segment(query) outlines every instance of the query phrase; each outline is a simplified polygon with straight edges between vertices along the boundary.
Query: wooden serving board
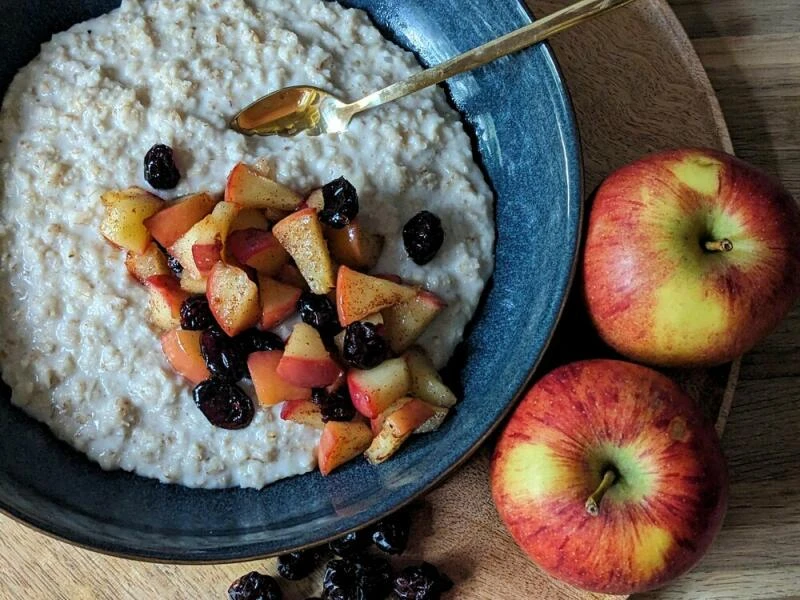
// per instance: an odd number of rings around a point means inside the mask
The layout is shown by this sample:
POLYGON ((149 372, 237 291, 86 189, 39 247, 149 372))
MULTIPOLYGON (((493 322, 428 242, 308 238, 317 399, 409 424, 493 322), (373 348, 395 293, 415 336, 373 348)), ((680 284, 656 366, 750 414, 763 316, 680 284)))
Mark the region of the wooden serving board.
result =
MULTIPOLYGON (((692 145, 732 150, 729 136, 713 91, 691 44, 670 8, 661 0, 642 0, 632 5, 556 38, 552 43, 570 89, 578 117, 583 146, 586 196, 614 169, 648 152, 663 148, 692 145)), ((439 565, 456 581, 456 590, 447 597, 462 600, 588 599, 604 597, 575 590, 544 575, 518 549, 499 521, 490 497, 487 474, 490 452, 495 442, 491 439, 470 462, 418 504, 412 546, 397 565, 425 559, 439 565)), ((35 600, 222 599, 231 580, 251 569, 274 573, 274 560, 228 565, 190 566, 147 564, 100 555, 51 539, 0 515, 0 597, 35 600)), ((570 360, 598 356, 607 352, 593 336, 577 296, 573 295, 539 373, 570 360)), ((722 433, 730 406, 738 371, 738 362, 712 370, 671 372, 702 405, 722 433)), ((300 600, 319 593, 317 576, 306 582, 284 586, 286 600, 300 600)), ((568 0, 530 0, 531 7, 536 14, 546 14, 567 4, 568 0)))

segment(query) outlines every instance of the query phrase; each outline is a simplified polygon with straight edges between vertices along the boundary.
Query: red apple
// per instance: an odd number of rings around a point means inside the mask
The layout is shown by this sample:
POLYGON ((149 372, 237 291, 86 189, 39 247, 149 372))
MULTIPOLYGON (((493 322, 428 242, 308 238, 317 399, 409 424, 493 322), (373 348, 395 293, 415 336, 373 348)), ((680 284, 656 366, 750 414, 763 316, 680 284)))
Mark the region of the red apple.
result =
POLYGON ((694 401, 667 377, 648 368, 620 361, 594 360, 569 364, 548 374, 531 389, 516 410, 501 437, 493 457, 490 474, 493 497, 499 513, 515 540, 545 572, 578 587, 598 593, 629 594, 653 589, 682 574, 699 561, 720 529, 728 496, 727 471, 717 435, 694 401))
POLYGON ((583 265, 585 292, 589 312, 602 338, 619 352, 639 361, 668 366, 702 366, 727 362, 749 350, 783 318, 800 295, 800 210, 791 196, 777 181, 735 157, 711 150, 686 149, 660 152, 617 170, 599 187, 590 215, 583 265))
POLYGON ((168 248, 198 222, 206 216, 211 213, 217 202, 215 198, 206 192, 189 195, 179 199, 174 203, 144 220, 144 225, 156 241, 164 248, 168 248))
POLYGON ((375 418, 391 406, 394 402, 408 393, 410 388, 410 376, 408 367, 404 358, 388 359, 375 368, 367 370, 351 369, 347 375, 348 388, 355 408, 363 415, 368 418, 375 418))
POLYGON ((297 302, 303 292, 299 289, 263 275, 259 275, 259 293, 261 305, 261 316, 259 327, 265 330, 271 329, 296 312, 297 302))
POLYGON ((297 386, 311 388, 328 386, 340 377, 341 368, 331 356, 325 347, 317 330, 304 322, 299 322, 294 327, 287 341, 283 356, 277 369, 277 374, 287 382, 297 386))
POLYGON ((311 388, 304 388, 290 384, 277 374, 277 369, 284 353, 279 350, 255 352, 250 354, 247 360, 248 367, 259 403, 263 406, 271 406, 282 402, 296 400, 311 400, 311 388))
POLYGON ((201 331, 190 331, 179 329, 174 329, 162 335, 161 342, 163 351, 175 371, 187 378, 190 382, 197 384, 211 377, 201 353, 200 342, 201 331))
POLYGON ((269 231, 253 228, 235 230, 230 233, 226 242, 229 253, 240 263, 253 268, 257 271, 271 276, 276 274, 289 259, 289 255, 273 235, 269 231))

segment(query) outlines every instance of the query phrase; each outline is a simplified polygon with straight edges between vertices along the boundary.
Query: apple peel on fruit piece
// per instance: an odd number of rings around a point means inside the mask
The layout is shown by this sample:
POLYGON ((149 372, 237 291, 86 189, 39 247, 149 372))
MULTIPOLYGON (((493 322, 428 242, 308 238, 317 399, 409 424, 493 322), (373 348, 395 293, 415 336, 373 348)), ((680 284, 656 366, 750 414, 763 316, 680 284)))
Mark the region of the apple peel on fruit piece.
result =
POLYGON ((189 297, 189 293, 182 289, 177 279, 171 275, 155 275, 146 279, 145 284, 149 292, 149 316, 151 323, 163 330, 175 328, 180 325, 180 310, 184 301, 189 297))
POLYGON ((393 351, 400 354, 414 343, 442 310, 446 307, 446 303, 436 295, 421 288, 413 298, 386 308, 382 312, 384 320, 384 335, 393 351))
POLYGON ((143 253, 139 254, 129 251, 126 257, 125 265, 129 273, 140 283, 144 284, 149 277, 157 275, 172 275, 165 256, 155 243, 151 242, 143 253))
POLYGON ((580 588, 604 594, 630 594, 655 589, 688 570, 700 560, 721 527, 728 496, 727 468, 713 425, 706 420, 698 405, 667 377, 651 369, 626 362, 610 360, 589 360, 558 367, 535 384, 518 406, 500 438, 491 463, 490 478, 494 502, 501 517, 517 543, 546 573, 580 588))
POLYGON ((737 158, 714 150, 683 149, 660 152, 643 158, 612 173, 598 188, 589 217, 583 261, 583 280, 587 309, 602 339, 620 353, 637 361, 663 366, 682 367, 710 366, 731 361, 749 350, 778 324, 800 297, 800 208, 785 188, 773 178, 737 158))

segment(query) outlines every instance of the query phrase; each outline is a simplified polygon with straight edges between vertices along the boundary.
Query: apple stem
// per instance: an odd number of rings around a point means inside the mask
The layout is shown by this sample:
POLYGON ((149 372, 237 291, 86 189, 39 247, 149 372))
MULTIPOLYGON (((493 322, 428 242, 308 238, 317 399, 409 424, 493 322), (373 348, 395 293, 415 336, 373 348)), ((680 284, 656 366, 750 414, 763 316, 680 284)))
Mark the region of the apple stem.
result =
POLYGON ((607 490, 613 485, 616 479, 616 473, 612 470, 606 470, 600 483, 596 490, 590 495, 585 504, 586 512, 592 516, 598 516, 599 512, 599 504, 607 490))
POLYGON ((705 241, 703 245, 705 250, 709 252, 729 252, 733 250, 733 244, 728 238, 724 238, 720 240, 709 240, 705 241))

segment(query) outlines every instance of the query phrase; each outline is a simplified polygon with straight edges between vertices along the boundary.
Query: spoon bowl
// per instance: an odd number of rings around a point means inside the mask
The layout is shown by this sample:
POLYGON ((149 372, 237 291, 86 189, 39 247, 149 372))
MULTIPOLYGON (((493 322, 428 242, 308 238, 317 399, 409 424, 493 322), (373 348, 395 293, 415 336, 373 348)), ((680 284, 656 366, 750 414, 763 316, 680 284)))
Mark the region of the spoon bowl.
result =
POLYGON ((291 86, 263 96, 238 113, 230 122, 230 127, 240 133, 247 135, 272 135, 293 136, 303 131, 308 135, 314 136, 326 133, 337 133, 345 130, 352 116, 347 114, 347 105, 325 90, 312 86, 291 86))

